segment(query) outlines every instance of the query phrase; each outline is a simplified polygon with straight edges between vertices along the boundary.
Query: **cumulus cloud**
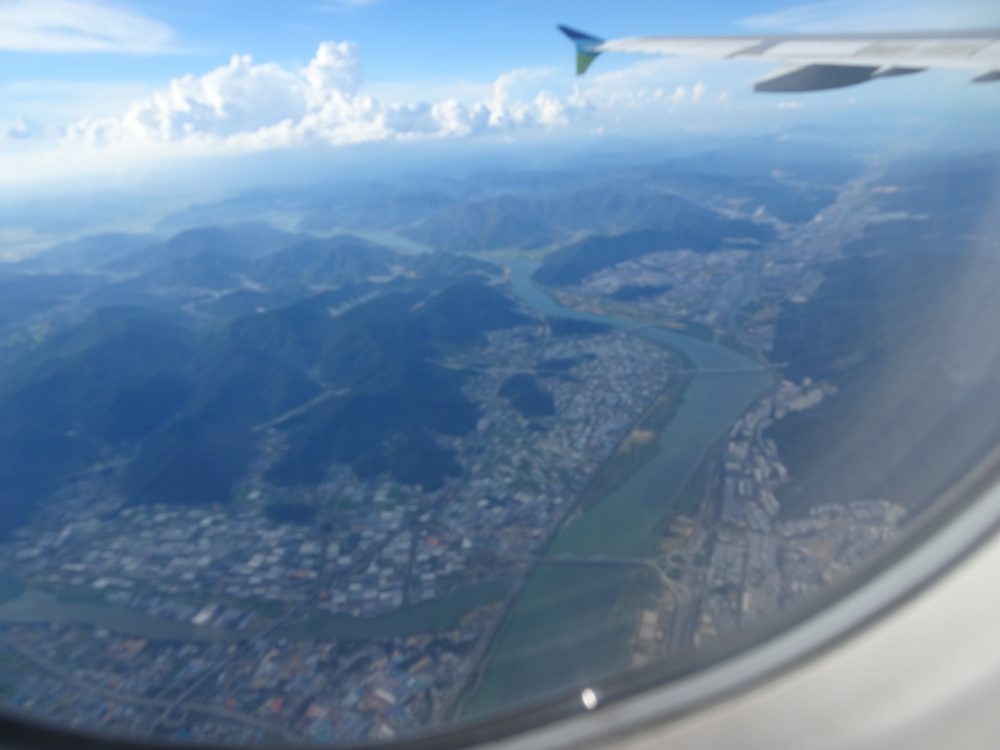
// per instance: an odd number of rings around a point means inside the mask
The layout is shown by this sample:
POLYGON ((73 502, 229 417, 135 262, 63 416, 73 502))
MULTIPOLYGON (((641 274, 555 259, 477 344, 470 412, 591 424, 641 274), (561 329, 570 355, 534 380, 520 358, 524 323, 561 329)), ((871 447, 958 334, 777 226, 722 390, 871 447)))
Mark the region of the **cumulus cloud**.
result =
POLYGON ((304 77, 308 84, 313 95, 321 100, 330 92, 335 90, 351 94, 355 93, 363 81, 357 45, 351 42, 326 42, 320 45, 315 56, 303 71, 304 77))
POLYGON ((352 43, 323 42, 307 65, 295 71, 273 63, 257 63, 249 55, 234 55, 226 65, 199 76, 189 75, 174 79, 165 88, 134 104, 118 117, 81 120, 65 130, 66 140, 100 147, 153 145, 226 146, 249 150, 321 143, 335 145, 397 139, 466 136, 481 132, 531 128, 549 129, 564 126, 588 107, 581 96, 560 97, 536 85, 549 73, 537 70, 516 70, 499 77, 482 100, 465 103, 453 98, 435 102, 385 103, 361 91, 363 79, 357 46, 352 43), (531 89, 525 97, 520 88, 531 89))
POLYGON ((0 0, 0 50, 68 53, 73 52, 150 53, 163 51, 170 46, 173 36, 171 28, 165 23, 132 11, 112 6, 100 0, 0 0))
MULTIPOLYGON (((140 164, 162 163, 190 157, 227 156, 273 150, 338 146, 377 142, 406 142, 448 139, 572 130, 578 135, 594 135, 624 128, 633 133, 662 128, 665 113, 692 118, 711 117, 711 107, 721 105, 713 93, 723 87, 709 69, 671 60, 648 61, 580 80, 563 69, 520 69, 505 73, 489 83, 463 82, 426 88, 423 96, 414 96, 411 85, 366 85, 357 45, 350 42, 325 42, 299 67, 258 61, 247 55, 233 55, 227 63, 205 73, 179 76, 158 90, 109 103, 101 109, 114 115, 79 117, 74 111, 58 124, 53 117, 40 128, 30 123, 0 123, 0 183, 129 170, 140 164)), ((669 127, 682 127, 675 119, 669 127)))
MULTIPOLYGON (((647 110, 651 115, 664 108, 676 109, 681 106, 688 108, 718 104, 714 97, 708 97, 708 91, 734 90, 734 86, 743 86, 749 92, 755 72, 747 73, 745 66, 728 61, 700 60, 689 58, 658 58, 642 59, 622 68, 605 72, 598 72, 582 80, 582 91, 591 108, 600 113, 620 113, 625 109, 640 111, 647 110)), ((633 115, 633 121, 639 121, 639 116, 633 115)))
POLYGON ((663 105, 682 105, 691 106, 698 105, 705 100, 708 87, 704 81, 698 80, 691 85, 679 84, 669 90, 662 87, 649 88, 636 85, 630 87, 628 78, 614 78, 615 86, 609 87, 601 83, 587 90, 581 96, 589 108, 607 112, 620 111, 624 109, 655 111, 656 107, 663 105))

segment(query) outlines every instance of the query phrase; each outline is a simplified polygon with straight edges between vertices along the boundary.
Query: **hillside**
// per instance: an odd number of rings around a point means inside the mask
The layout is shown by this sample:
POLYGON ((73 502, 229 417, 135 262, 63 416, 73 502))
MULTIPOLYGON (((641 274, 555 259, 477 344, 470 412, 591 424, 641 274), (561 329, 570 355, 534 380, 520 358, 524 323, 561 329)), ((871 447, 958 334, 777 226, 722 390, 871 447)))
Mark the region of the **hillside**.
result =
POLYGON ((453 205, 408 231, 407 235, 429 246, 464 252, 506 249, 536 249, 564 242, 588 233, 611 234, 629 230, 664 229, 673 226, 680 218, 690 214, 701 216, 708 213, 678 196, 664 192, 634 192, 608 187, 572 191, 564 194, 542 197, 503 195, 485 200, 453 205))
POLYGON ((280 250, 256 262, 248 272, 248 276, 257 282, 270 288, 318 286, 335 286, 362 280, 370 276, 388 274, 391 266, 399 262, 399 256, 391 250, 349 235, 343 235, 330 238, 309 240, 280 250))
MULTIPOLYGON (((732 220, 713 213, 697 211, 676 218, 669 229, 636 231, 612 236, 594 236, 569 245, 547 255, 533 277, 539 283, 550 286, 569 286, 580 282, 597 271, 656 252, 676 250, 689 250, 699 252, 710 252, 725 248, 736 239, 760 243, 773 239, 773 229, 768 226, 740 220, 732 220)), ((741 243, 741 247, 753 248, 757 245, 741 243)))
POLYGON ((115 273, 134 275, 152 271, 166 262, 175 262, 194 257, 220 256, 249 260, 263 257, 277 250, 302 241, 303 237, 274 229, 268 225, 259 223, 250 223, 234 226, 209 226, 183 231, 162 242, 141 247, 101 265, 99 269, 115 273))
POLYGON ((450 452, 436 441, 435 435, 464 435, 476 425, 479 410, 461 394, 465 373, 441 367, 432 360, 440 353, 483 346, 485 332, 518 326, 530 321, 515 311, 510 300, 495 290, 469 281, 446 289, 418 303, 409 295, 391 295, 360 306, 337 319, 323 347, 321 370, 329 381, 347 392, 311 411, 295 425, 290 453, 272 470, 271 479, 283 485, 311 484, 319 481, 331 461, 350 464, 360 476, 371 477, 387 471, 399 481, 435 488, 458 469, 450 452))
MULTIPOLYGON (((995 376, 1000 360, 995 342, 995 322, 1000 316, 1000 299, 988 282, 1000 272, 994 255, 976 253, 973 238, 949 235, 947 230, 971 210, 982 212, 989 193, 948 192, 929 179, 908 204, 934 206, 921 220, 878 224, 851 248, 851 256, 828 269, 826 280, 811 300, 801 305, 788 305, 780 318, 774 360, 789 362, 785 377, 797 380, 807 377, 835 384, 840 392, 812 410, 787 416, 770 430, 793 477, 780 498, 789 513, 814 503, 851 497, 892 497, 915 509, 925 507, 953 480, 968 470, 983 445, 996 444, 1000 419, 1000 382, 995 376)), ((943 181, 974 185, 981 165, 973 166, 966 181, 955 174, 943 181)), ((885 197, 886 206, 900 205, 896 194, 885 197)))

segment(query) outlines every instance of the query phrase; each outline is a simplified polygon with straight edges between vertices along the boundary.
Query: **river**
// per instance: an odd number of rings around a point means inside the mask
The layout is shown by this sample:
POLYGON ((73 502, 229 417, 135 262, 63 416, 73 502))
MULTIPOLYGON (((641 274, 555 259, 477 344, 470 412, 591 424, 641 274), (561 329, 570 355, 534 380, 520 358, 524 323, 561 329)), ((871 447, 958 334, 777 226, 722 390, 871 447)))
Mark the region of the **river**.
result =
POLYGON ((130 608, 100 602, 72 602, 62 600, 54 594, 34 588, 26 588, 19 596, 0 604, 0 624, 74 623, 109 629, 121 634, 143 638, 188 641, 228 640, 233 637, 224 632, 151 616, 130 608))
MULTIPOLYGON (((771 373, 743 355, 707 341, 696 339, 667 329, 651 327, 637 329, 634 321, 565 308, 530 281, 537 262, 512 258, 504 264, 510 267, 512 290, 532 308, 548 316, 585 320, 639 333, 643 337, 683 352, 700 372, 693 377, 673 418, 659 436, 656 454, 619 487, 561 528, 547 549, 545 555, 607 555, 638 558, 650 552, 678 494, 710 451, 740 416, 773 383, 771 373)), ((537 566, 529 573, 496 638, 478 683, 461 708, 462 716, 475 716, 522 703, 546 693, 607 676, 628 668, 628 642, 635 623, 636 608, 633 604, 637 588, 660 585, 653 574, 614 566, 537 566)))

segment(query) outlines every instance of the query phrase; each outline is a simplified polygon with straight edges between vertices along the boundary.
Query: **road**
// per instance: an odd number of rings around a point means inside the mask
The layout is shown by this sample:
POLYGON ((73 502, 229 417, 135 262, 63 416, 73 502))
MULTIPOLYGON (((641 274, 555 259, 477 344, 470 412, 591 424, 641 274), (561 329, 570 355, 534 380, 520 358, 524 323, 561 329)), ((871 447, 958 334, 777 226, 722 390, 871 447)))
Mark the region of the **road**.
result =
POLYGON ((188 686, 177 698, 173 699, 160 715, 154 725, 169 724, 171 715, 181 708, 187 709, 189 705, 188 700, 208 679, 219 674, 227 667, 251 651, 258 641, 270 635, 303 610, 305 604, 293 607, 280 617, 243 644, 227 657, 221 660, 215 665, 207 670, 197 679, 188 686))
POLYGON ((79 678, 60 665, 46 657, 6 636, 0 634, 0 646, 5 647, 31 662, 51 675, 78 689, 83 693, 104 695, 118 702, 148 708, 161 708, 169 711, 180 707, 186 712, 209 716, 239 723, 291 742, 301 743, 301 738, 294 734, 261 718, 240 712, 198 703, 183 703, 161 698, 149 698, 127 694, 79 678))

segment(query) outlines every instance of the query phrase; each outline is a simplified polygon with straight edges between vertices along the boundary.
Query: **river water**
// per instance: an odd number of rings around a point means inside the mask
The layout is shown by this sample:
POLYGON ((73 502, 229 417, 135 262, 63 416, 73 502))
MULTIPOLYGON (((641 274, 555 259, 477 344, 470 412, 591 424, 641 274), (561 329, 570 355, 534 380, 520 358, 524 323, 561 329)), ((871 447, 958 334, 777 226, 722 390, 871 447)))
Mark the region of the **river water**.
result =
MULTIPOLYGON (((462 707, 463 716, 474 716, 515 705, 552 691, 579 685, 629 668, 627 644, 635 623, 636 607, 629 602, 638 587, 660 586, 653 574, 622 567, 542 566, 531 571, 497 636, 479 683, 462 707)), ((664 328, 643 328, 638 331, 643 337, 683 352, 700 372, 692 378, 674 418, 660 434, 655 455, 619 487, 562 528, 546 551, 547 555, 607 555, 636 558, 648 554, 679 493, 710 451, 740 416, 772 383, 771 373, 743 355, 707 341, 695 339, 664 328)), ((530 278, 538 263, 523 259, 510 259, 512 290, 528 305, 547 316, 586 320, 624 330, 636 330, 635 321, 568 309, 531 283, 530 278)))
POLYGON ((74 623, 112 630, 118 633, 141 638, 188 641, 215 640, 225 640, 228 636, 222 632, 150 616, 136 610, 100 602, 75 602, 63 601, 53 594, 28 587, 19 597, 0 604, 0 622, 9 624, 74 623))

